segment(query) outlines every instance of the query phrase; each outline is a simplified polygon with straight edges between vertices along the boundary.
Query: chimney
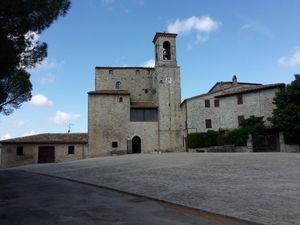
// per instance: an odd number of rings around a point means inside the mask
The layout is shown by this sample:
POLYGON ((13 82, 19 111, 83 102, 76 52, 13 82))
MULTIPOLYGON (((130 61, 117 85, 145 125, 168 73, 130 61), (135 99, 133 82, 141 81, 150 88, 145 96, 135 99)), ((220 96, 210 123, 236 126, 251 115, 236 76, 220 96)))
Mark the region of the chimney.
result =
POLYGON ((232 87, 236 87, 238 84, 237 80, 237 76, 235 75, 233 75, 232 80, 232 87))

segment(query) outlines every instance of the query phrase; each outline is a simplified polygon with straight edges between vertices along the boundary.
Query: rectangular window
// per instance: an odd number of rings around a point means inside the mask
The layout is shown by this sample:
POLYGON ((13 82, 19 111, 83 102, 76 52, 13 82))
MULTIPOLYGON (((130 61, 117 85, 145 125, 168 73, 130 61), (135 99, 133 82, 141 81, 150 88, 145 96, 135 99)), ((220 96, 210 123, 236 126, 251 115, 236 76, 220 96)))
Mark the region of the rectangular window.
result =
POLYGON ((118 146, 118 142, 117 141, 113 141, 112 144, 112 148, 117 148, 118 146))
POLYGON ((17 150, 16 154, 19 156, 23 155, 23 146, 19 146, 18 148, 17 146, 17 150))
POLYGON ((157 109, 150 109, 144 108, 146 109, 131 109, 130 112, 130 120, 133 121, 157 121, 157 109))
POLYGON ((243 104, 243 95, 242 94, 238 94, 237 97, 237 104, 243 104))
POLYGON ((74 154, 75 148, 74 146, 68 146, 68 154, 74 154))
POLYGON ((205 122, 206 128, 212 128, 212 124, 211 119, 206 119, 205 122))
POLYGON ((214 105, 215 107, 219 107, 219 99, 215 99, 214 101, 214 105))
POLYGON ((113 75, 113 70, 109 70, 109 74, 112 75, 113 75))
POLYGON ((244 120, 244 116, 242 115, 240 116, 238 116, 238 126, 240 127, 242 123, 244 120))
POLYGON ((210 107, 210 100, 205 100, 205 107, 208 108, 210 107))

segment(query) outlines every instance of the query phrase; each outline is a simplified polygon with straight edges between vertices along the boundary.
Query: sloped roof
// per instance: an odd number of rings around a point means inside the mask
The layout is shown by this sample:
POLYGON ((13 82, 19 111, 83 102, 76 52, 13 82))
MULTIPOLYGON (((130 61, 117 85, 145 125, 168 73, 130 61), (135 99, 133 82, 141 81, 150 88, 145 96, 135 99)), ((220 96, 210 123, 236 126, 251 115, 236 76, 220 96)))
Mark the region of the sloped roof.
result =
POLYGON ((87 133, 44 133, 42 134, 32 135, 28 136, 9 139, 4 140, 0 141, 1 144, 87 144, 88 142, 88 137, 87 133))
POLYGON ((223 92, 219 95, 215 96, 217 98, 225 97, 238 94, 253 92, 258 91, 270 89, 277 88, 284 88, 285 86, 285 84, 283 83, 277 83, 275 84, 270 84, 262 85, 251 87, 242 87, 238 89, 225 91, 223 92))
POLYGON ((125 69, 123 70, 128 69, 133 69, 148 70, 152 70, 155 68, 153 67, 144 67, 138 66, 128 67, 112 66, 96 66, 95 69, 121 69, 119 70, 125 69))
MULTIPOLYGON (((221 89, 220 90, 218 89, 219 90, 214 90, 217 86, 222 85, 232 85, 233 82, 231 81, 223 81, 215 83, 215 85, 207 92, 209 93, 213 91, 220 91, 221 89)), ((242 82, 237 82, 237 85, 252 85, 254 86, 263 85, 259 83, 254 83, 242 82)))
POLYGON ((157 108, 159 107, 152 102, 148 101, 140 101, 138 102, 131 102, 130 105, 131 108, 157 108))
POLYGON ((91 91, 87 93, 90 95, 130 95, 130 93, 126 90, 95 90, 97 91, 91 91))
POLYGON ((155 36, 154 37, 152 42, 155 43, 158 37, 175 37, 178 35, 176 33, 172 33, 160 32, 156 32, 155 36))

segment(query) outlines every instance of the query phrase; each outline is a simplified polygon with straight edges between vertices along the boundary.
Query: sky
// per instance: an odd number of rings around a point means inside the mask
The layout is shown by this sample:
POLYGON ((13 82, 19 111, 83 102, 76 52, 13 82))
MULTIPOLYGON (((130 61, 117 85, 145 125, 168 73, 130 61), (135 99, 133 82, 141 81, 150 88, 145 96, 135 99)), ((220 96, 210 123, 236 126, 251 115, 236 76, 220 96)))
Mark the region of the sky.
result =
POLYGON ((181 95, 182 99, 205 93, 218 81, 230 81, 235 74, 240 82, 250 82, 266 84, 273 83, 290 83, 294 78, 294 74, 300 73, 300 22, 299 18, 300 0, 253 0, 249 1, 233 0, 116 0, 71 0, 72 6, 66 16, 58 19, 46 30, 36 36, 38 40, 48 44, 48 57, 39 65, 35 68, 30 70, 33 87, 31 102, 23 103, 21 107, 8 116, 0 114, 0 139, 4 139, 41 133, 65 133, 69 129, 73 132, 87 132, 88 92, 95 89, 95 66, 153 66, 154 52, 154 47, 152 42, 155 32, 177 32, 177 61, 181 71, 181 95))

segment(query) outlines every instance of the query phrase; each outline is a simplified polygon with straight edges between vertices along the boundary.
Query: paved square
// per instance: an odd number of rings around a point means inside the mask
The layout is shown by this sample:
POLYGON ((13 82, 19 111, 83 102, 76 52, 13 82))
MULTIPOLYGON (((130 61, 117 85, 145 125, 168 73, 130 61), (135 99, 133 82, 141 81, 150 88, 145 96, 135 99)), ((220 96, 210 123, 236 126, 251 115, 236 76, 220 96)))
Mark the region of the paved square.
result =
POLYGON ((143 195, 189 206, 216 213, 235 217, 265 224, 276 224, 281 225, 300 224, 300 153, 170 153, 168 154, 140 154, 97 158, 65 163, 32 165, 16 168, 20 169, 70 178, 120 190, 143 195))

